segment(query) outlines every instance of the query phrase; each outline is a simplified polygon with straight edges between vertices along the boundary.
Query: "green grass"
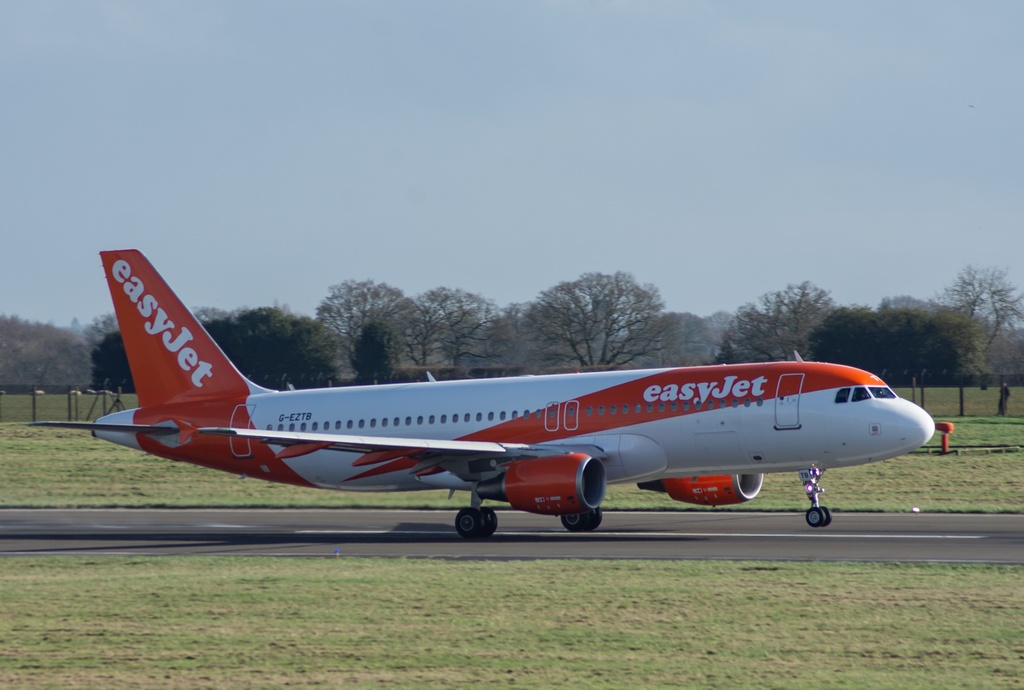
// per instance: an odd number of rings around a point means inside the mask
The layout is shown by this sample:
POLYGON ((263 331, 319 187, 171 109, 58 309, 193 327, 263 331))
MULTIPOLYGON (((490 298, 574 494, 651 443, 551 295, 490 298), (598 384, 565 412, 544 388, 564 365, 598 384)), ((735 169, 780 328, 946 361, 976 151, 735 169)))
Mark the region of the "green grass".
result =
MULTIPOLYGON (((467 495, 460 492, 449 502, 446 490, 400 493, 333 492, 268 483, 254 479, 241 481, 235 476, 187 464, 164 460, 92 438, 86 432, 28 427, 20 424, 1 424, 0 429, 0 472, 8 481, 0 496, 0 507, 382 507, 456 509, 468 503, 467 495)), ((825 504, 836 511, 909 511, 915 506, 926 512, 1024 512, 1024 452, 987 454, 972 448, 969 454, 941 456, 917 453, 880 463, 830 471, 824 477, 825 504)), ((1024 445, 1024 419, 957 420, 953 445, 1024 445)), ((807 503, 795 472, 766 475, 764 489, 757 499, 734 509, 804 511, 807 503)), ((629 485, 610 487, 605 509, 702 510, 629 485)), ((936 437, 929 446, 937 449, 939 441, 936 437)))
POLYGON ((430 560, 202 558, 165 559, 5 558, 0 575, 0 686, 64 688, 354 686, 443 687, 634 687, 895 688, 1018 687, 1024 674, 1024 570, 994 566, 613 561, 467 562, 430 560))

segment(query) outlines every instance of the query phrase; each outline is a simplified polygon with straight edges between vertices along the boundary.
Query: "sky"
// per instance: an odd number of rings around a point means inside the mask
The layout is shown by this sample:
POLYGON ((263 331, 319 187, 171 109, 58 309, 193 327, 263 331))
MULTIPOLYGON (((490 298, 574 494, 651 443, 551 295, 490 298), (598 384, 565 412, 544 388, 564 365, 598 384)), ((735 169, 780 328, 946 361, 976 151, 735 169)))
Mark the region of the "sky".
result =
POLYGON ((441 285, 479 293, 501 305, 532 300, 543 290, 586 273, 626 271, 658 288, 668 310, 707 316, 806 280, 830 292, 837 304, 875 306, 886 296, 935 297, 967 264, 1005 269, 1014 285, 1024 286, 1024 40, 1024 2, 932 0, 899 2, 687 1, 343 2, 6 0, 0 11, 0 313, 63 326, 112 311, 98 251, 139 247, 189 305, 229 309, 277 305, 311 316, 331 285, 350 279, 383 281, 414 295, 441 285))

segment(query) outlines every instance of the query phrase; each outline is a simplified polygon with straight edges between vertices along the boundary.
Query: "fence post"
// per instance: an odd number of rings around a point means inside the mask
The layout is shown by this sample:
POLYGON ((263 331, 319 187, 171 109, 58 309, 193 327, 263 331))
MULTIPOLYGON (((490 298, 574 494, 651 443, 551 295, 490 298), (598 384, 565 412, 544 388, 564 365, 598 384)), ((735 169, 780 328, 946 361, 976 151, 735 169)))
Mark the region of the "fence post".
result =
POLYGON ((32 398, 32 421, 35 422, 37 421, 37 396, 38 386, 33 386, 31 398, 32 398))
POLYGON ((965 398, 964 389, 963 376, 962 373, 960 378, 959 395, 959 416, 964 418, 965 414, 965 398))

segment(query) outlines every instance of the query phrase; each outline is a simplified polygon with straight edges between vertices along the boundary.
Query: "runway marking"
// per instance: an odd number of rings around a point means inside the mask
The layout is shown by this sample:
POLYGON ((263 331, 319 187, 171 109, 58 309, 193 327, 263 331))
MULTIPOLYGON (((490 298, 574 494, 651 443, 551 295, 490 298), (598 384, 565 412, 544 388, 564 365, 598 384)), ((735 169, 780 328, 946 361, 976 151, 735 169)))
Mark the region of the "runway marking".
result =
MULTIPOLYGON (((795 534, 773 533, 719 533, 709 532, 705 533, 683 532, 612 532, 598 531, 590 533, 595 535, 638 538, 653 537, 723 537, 746 538, 829 538, 856 539, 931 539, 968 540, 989 538, 984 535, 910 535, 904 534, 886 535, 864 534, 795 534)), ((457 533, 452 531, 402 530, 296 530, 294 534, 359 535, 389 535, 450 536, 457 533)), ((585 536, 579 533, 552 531, 514 531, 496 532, 495 536, 505 535, 551 537, 574 534, 585 536)))

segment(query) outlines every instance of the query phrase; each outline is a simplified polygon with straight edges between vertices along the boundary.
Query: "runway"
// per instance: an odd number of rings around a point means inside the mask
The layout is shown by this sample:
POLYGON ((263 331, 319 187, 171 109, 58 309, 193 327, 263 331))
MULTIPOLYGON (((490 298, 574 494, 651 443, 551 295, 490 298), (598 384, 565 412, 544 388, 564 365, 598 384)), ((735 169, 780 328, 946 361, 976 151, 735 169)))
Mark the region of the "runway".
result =
POLYGON ((289 557, 327 557, 360 556, 505 560, 562 558, 581 559, 705 559, 738 560, 918 562, 1024 564, 1024 515, 902 514, 835 513, 831 527, 810 529, 800 513, 700 512, 607 512, 600 530, 590 533, 568 533, 555 518, 499 510, 499 529, 492 538, 467 540, 458 536, 453 528, 454 511, 338 510, 300 510, 0 509, 0 556, 29 555, 155 556, 200 555, 289 557))

